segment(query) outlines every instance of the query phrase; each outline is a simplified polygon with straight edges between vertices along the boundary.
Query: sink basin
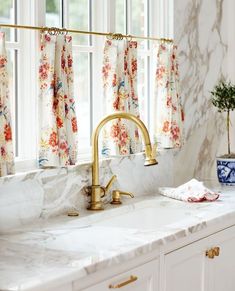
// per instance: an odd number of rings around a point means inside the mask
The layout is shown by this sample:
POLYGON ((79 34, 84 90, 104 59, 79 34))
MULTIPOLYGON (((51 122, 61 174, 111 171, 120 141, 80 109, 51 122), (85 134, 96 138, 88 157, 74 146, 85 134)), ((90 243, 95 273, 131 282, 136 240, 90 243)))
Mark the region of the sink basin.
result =
POLYGON ((151 229, 155 229, 159 227, 175 223, 186 219, 192 217, 192 216, 196 209, 193 207, 186 206, 185 204, 176 202, 177 206, 161 205, 153 202, 151 206, 147 205, 144 207, 139 209, 135 209, 127 213, 121 215, 108 218, 102 221, 96 222, 95 225, 104 226, 126 228, 151 229))

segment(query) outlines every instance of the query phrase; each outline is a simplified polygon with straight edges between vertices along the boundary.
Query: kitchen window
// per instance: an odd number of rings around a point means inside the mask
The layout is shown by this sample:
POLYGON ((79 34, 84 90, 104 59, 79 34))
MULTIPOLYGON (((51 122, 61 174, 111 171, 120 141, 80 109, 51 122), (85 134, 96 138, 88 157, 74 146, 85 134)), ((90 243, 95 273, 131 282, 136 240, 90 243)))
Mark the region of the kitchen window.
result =
MULTIPOLYGON (((10 23, 40 26, 73 28, 86 31, 115 32, 127 34, 173 38, 173 0, 78 0, 0 0, 0 23, 10 23)), ((18 169, 22 166, 35 167, 37 164, 37 133, 38 129, 37 120, 37 93, 38 48, 40 39, 37 32, 29 30, 16 29, 3 29, 7 35, 7 46, 9 57, 10 81, 13 127, 16 160, 18 169)), ((102 106, 102 78, 101 74, 104 37, 97 36, 73 34, 73 48, 75 83, 74 93, 77 106, 79 141, 79 161, 90 152, 90 137, 95 126, 104 114, 102 106)), ((141 117, 151 132, 152 104, 154 73, 154 62, 156 54, 153 48, 154 44, 152 41, 139 41, 139 62, 138 91, 141 117)))

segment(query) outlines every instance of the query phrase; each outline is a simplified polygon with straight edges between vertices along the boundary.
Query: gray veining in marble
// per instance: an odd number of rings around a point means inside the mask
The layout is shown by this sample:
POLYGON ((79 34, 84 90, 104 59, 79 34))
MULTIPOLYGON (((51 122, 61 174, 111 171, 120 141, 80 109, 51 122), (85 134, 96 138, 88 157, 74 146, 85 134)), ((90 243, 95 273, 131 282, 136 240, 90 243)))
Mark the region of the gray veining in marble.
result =
MULTIPOLYGON (((231 61, 228 57, 228 35, 229 31, 228 4, 229 0, 197 0, 193 1, 189 0, 174 0, 175 14, 175 20, 174 27, 176 43, 179 45, 179 58, 182 98, 186 117, 185 124, 185 144, 181 151, 177 152, 174 159, 175 177, 175 184, 178 185, 188 180, 193 177, 200 179, 215 179, 216 173, 215 159, 217 155, 220 155, 226 152, 225 116, 218 113, 216 109, 212 106, 210 99, 210 92, 218 80, 222 78, 232 78, 228 74, 228 62, 231 61), (187 165, 187 167, 182 167, 182 164, 187 165)), ((233 134, 233 143, 235 148, 235 139, 233 134)))
POLYGON ((50 220, 44 220, 37 224, 26 227, 1 236, 0 241, 0 290, 32 290, 36 288, 41 291, 48 283, 55 288, 65 282, 71 282, 107 267, 111 267, 149 253, 176 241, 190 236, 213 227, 214 232, 219 223, 226 224, 227 220, 235 222, 235 197, 233 188, 224 188, 218 201, 210 203, 187 203, 160 196, 144 196, 131 200, 126 199, 124 206, 116 208, 110 206, 103 212, 92 214, 88 211, 79 218, 58 217, 50 220), (151 207, 155 209, 155 214, 162 213, 161 216, 170 212, 173 217, 172 221, 162 220, 161 225, 155 220, 156 225, 147 221, 146 228, 128 225, 128 221, 123 225, 107 225, 108 221, 117 219, 126 215, 135 215, 135 212, 146 210, 149 212, 151 207))

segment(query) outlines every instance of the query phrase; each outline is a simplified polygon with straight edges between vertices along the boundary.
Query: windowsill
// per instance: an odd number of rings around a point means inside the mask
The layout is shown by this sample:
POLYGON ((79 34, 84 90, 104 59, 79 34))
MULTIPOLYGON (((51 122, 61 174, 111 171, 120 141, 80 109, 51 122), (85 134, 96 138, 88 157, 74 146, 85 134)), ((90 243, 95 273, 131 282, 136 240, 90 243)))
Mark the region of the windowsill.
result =
MULTIPOLYGON (((24 160, 16 159, 15 166, 16 173, 13 175, 11 175, 0 177, 0 182, 6 179, 9 180, 10 179, 18 180, 18 178, 31 174, 36 175, 39 173, 45 172, 44 173, 42 178, 54 176, 62 173, 66 174, 67 173, 76 171, 78 167, 87 166, 91 166, 92 162, 92 159, 91 154, 85 153, 84 154, 80 155, 80 159, 79 159, 77 164, 66 167, 56 168, 58 167, 52 168, 41 168, 37 167, 37 160, 24 160)), ((133 159, 136 156, 143 156, 145 152, 140 152, 142 153, 139 153, 127 156, 115 156, 107 158, 100 158, 100 163, 104 162, 108 162, 114 160, 122 158, 128 158, 128 157, 133 159)), ((160 149, 159 151, 158 149, 158 156, 160 156, 165 155, 163 154, 169 151, 169 150, 160 149)), ((172 154, 178 150, 176 149, 171 149, 172 154)))

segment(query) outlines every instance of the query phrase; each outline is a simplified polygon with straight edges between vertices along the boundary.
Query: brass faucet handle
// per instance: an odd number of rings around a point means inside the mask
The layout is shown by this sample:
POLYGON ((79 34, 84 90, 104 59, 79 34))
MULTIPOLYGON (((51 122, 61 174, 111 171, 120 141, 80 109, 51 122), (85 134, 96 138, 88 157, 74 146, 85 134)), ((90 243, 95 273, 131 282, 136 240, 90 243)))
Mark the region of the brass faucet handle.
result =
POLYGON ((111 178, 106 186, 105 188, 104 186, 105 193, 107 193, 110 189, 112 185, 117 178, 117 176, 115 175, 113 175, 112 178, 111 178))
POLYGON ((129 197, 134 198, 134 195, 132 193, 128 192, 126 192, 118 190, 113 190, 112 195, 112 199, 111 204, 117 204, 115 205, 122 204, 121 199, 121 195, 131 196, 129 197))

